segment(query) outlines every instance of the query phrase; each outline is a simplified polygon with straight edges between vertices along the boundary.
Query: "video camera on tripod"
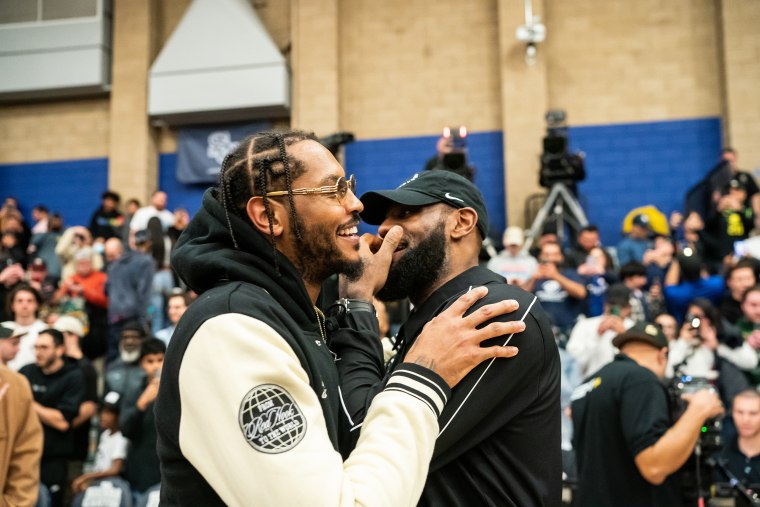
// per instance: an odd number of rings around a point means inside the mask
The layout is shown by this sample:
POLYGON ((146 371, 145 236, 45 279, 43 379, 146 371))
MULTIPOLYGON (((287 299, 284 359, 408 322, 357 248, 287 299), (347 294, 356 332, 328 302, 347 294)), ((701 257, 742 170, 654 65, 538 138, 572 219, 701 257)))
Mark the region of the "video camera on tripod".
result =
POLYGON ((527 253, 534 240, 547 222, 554 222, 559 242, 563 243, 565 239, 565 224, 569 226, 572 232, 576 232, 589 223, 586 216, 575 195, 575 183, 585 179, 585 166, 582 152, 570 153, 568 149, 568 137, 565 110, 556 109, 546 112, 547 132, 543 140, 543 150, 540 158, 539 185, 550 189, 544 203, 538 211, 528 231, 523 251, 527 253))
POLYGON ((581 152, 573 153, 569 152, 568 136, 565 111, 560 109, 553 109, 546 112, 547 132, 543 140, 543 151, 540 158, 541 166, 539 178, 540 185, 550 189, 557 182, 573 187, 575 183, 585 179, 585 169, 583 156, 581 152))

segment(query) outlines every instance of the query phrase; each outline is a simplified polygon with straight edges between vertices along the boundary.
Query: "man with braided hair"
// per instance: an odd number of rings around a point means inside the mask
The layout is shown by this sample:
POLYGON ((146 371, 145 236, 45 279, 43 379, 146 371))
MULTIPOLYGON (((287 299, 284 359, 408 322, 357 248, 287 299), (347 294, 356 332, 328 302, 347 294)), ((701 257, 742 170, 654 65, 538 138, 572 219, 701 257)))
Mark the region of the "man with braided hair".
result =
MULTIPOLYGON (((400 226, 388 231, 380 248, 369 249, 373 236, 356 234, 362 205, 354 193, 354 181, 312 134, 296 131, 260 133, 244 140, 224 159, 217 188, 205 192, 202 206, 177 243, 171 260, 176 271, 199 296, 179 321, 167 352, 155 411, 162 476, 161 505, 187 505, 414 505, 420 496, 438 431, 438 418, 454 385, 482 360, 515 356, 516 348, 503 346, 481 347, 483 340, 524 329, 520 322, 496 322, 478 329, 488 318, 516 310, 516 301, 498 301, 464 316, 469 307, 488 292, 482 286, 467 293, 429 323, 367 411, 360 441, 344 461, 340 453, 341 429, 351 426, 342 407, 335 357, 327 346, 328 332, 378 333, 378 324, 370 301, 343 299, 340 328, 328 327, 321 312, 314 306, 324 279, 339 272, 356 281, 364 268, 385 274, 404 230, 400 226)), ((384 275, 360 279, 382 287, 384 275)))

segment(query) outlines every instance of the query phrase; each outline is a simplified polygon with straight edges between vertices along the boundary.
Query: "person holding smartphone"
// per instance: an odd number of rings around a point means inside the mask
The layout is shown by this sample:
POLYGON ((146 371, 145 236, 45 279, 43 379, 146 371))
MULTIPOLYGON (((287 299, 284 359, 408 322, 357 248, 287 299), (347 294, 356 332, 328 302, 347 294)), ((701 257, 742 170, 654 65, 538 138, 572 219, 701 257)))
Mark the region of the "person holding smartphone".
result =
POLYGON ((612 344, 612 339, 619 334, 632 327, 635 322, 630 318, 631 312, 630 297, 632 292, 621 284, 614 284, 607 290, 603 315, 580 320, 572 329, 566 348, 569 354, 575 358, 581 370, 581 376, 585 377, 613 360, 617 350, 612 344))

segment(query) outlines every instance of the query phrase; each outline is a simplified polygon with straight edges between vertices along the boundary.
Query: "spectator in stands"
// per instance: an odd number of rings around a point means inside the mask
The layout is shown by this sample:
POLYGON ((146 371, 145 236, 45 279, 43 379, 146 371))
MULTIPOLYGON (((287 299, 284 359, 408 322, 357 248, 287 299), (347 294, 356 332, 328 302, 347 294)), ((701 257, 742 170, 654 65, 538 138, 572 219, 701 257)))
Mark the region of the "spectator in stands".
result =
POLYGON ((20 236, 18 233, 11 231, 0 231, 0 265, 8 265, 16 263, 26 266, 27 260, 26 247, 22 244, 20 236))
POLYGON ((6 302, 9 294, 14 287, 24 281, 26 275, 23 266, 19 263, 13 263, 8 265, 0 264, 0 321, 12 320, 13 316, 6 302))
POLYGON ((617 253, 618 261, 621 266, 633 261, 639 262, 643 262, 644 253, 651 248, 652 244, 650 238, 652 232, 650 219, 648 215, 642 213, 633 217, 632 222, 631 229, 627 236, 617 245, 617 253))
POLYGON ((676 320, 672 315, 665 313, 661 313, 655 317, 654 322, 660 328, 667 339, 669 343, 676 339, 679 333, 678 324, 676 320))
POLYGON ((0 221, 0 234, 4 234, 9 233, 16 237, 20 249, 24 252, 27 250, 31 236, 31 231, 24 221, 23 217, 18 210, 10 210, 0 221))
POLYGON ((125 205, 124 222, 121 233, 120 238, 127 249, 129 249, 130 240, 131 222, 132 218, 137 211, 137 210, 141 208, 141 204, 139 200, 132 198, 127 201, 125 205))
POLYGON ((13 354, 6 351, 18 349, 18 338, 10 328, 0 326, 0 412, 2 419, 0 445, 0 501, 1 505, 30 507, 35 505, 38 496, 40 463, 43 445, 43 434, 41 425, 33 407, 34 399, 28 382, 25 377, 5 367, 8 357, 12 358, 13 354), (6 349, 7 343, 15 339, 15 346, 11 345, 6 349))
POLYGON ((622 265, 620 269, 620 277, 621 283, 627 287, 631 292, 631 318, 635 321, 650 321, 648 309, 647 296, 645 289, 647 283, 646 268, 641 262, 632 261, 622 265))
POLYGON ((675 253, 675 247, 672 238, 660 235, 654 237, 653 248, 645 251, 642 262, 646 267, 647 281, 648 285, 656 284, 662 286, 662 284, 668 269, 673 261, 675 253))
MULTIPOLYGON (((82 226, 75 226, 66 229, 60 239, 56 248, 56 252, 61 259, 63 264, 61 276, 62 280, 66 279, 76 272, 76 254, 82 250, 87 249, 92 249, 92 237, 88 229, 82 226)), ((101 254, 93 253, 93 267, 97 270, 102 270, 104 266, 103 260, 101 254)))
MULTIPOLYGON (((593 248, 602 247, 599 234, 598 227, 592 223, 581 228, 578 233, 575 244, 570 248, 565 251, 565 263, 567 267, 576 269, 586 262, 593 248)), ((613 268, 613 262, 611 256, 602 248, 603 253, 605 257, 607 267, 611 272, 613 268)))
POLYGON ((56 253, 56 246, 62 234, 63 228, 63 220, 59 214, 53 213, 49 218, 48 232, 34 235, 31 240, 29 249, 29 253, 35 257, 44 260, 47 268, 47 274, 57 283, 61 278, 62 267, 60 259, 56 253))
POLYGON ((63 505, 64 490, 67 486, 67 461, 73 451, 73 440, 72 423, 79 411, 85 390, 83 378, 80 368, 76 364, 64 362, 64 339, 61 333, 53 329, 47 329, 39 333, 35 345, 36 363, 25 366, 20 372, 29 379, 34 397, 34 409, 42 424, 44 433, 44 445, 41 466, 41 482, 46 485, 51 495, 53 507, 59 507, 63 505))
POLYGON ((725 282, 728 290, 720 306, 720 312, 723 317, 732 324, 736 324, 742 316, 741 302, 747 290, 754 286, 758 283, 756 272, 757 260, 753 259, 742 259, 732 266, 728 268, 725 274, 725 282))
POLYGON ((48 227, 49 213, 47 207, 41 204, 39 204, 32 209, 32 217, 34 224, 31 230, 32 235, 48 233, 48 227))
POLYGON ((19 350, 20 340, 25 333, 4 325, 0 325, 0 352, 0 364, 7 366, 9 362, 15 358, 19 350))
POLYGON ((594 247, 590 251, 584 262, 576 270, 577 274, 582 277, 588 294, 584 314, 590 317, 598 316, 603 313, 606 294, 610 284, 614 282, 616 278, 614 274, 611 270, 607 254, 601 247, 594 247))
POLYGON ((567 351, 576 361, 580 369, 581 378, 585 378, 613 360, 617 350, 612 345, 613 338, 633 326, 634 322, 631 318, 631 291, 622 284, 617 284, 610 287, 607 293, 603 315, 582 319, 577 322, 573 328, 566 346, 567 351))
POLYGON ((81 321, 71 316, 65 315, 58 318, 53 325, 53 329, 60 331, 64 339, 64 360, 79 367, 83 377, 85 389, 83 398, 76 416, 71 423, 74 442, 74 451, 69 462, 68 475, 69 480, 81 475, 89 450, 89 435, 91 427, 91 419, 96 413, 99 399, 97 391, 97 373, 91 362, 85 357, 80 346, 85 331, 81 321))
POLYGON ((564 258, 559 244, 548 242, 542 245, 539 256, 539 266, 534 274, 523 287, 526 290, 534 292, 545 310, 553 320, 554 324, 565 337, 571 330, 582 310, 587 293, 581 279, 574 270, 563 267, 564 258))
MULTIPOLYGON (((756 285, 746 290, 744 294, 741 305, 742 315, 737 322, 736 325, 740 332, 743 339, 756 350, 760 350, 760 285, 756 285)), ((760 367, 748 373, 748 377, 753 385, 760 385, 760 367)))
POLYGON ((142 386, 143 372, 139 364, 140 352, 142 345, 146 338, 145 327, 137 321, 126 322, 122 328, 119 346, 119 358, 107 366, 105 373, 105 392, 114 391, 123 396, 128 390, 134 390, 136 386, 142 386))
POLYGON ((88 248, 78 252, 75 257, 75 273, 63 281, 52 301, 64 312, 83 313, 89 325, 89 331, 83 342, 82 346, 89 358, 100 357, 105 353, 105 347, 107 332, 107 320, 108 298, 106 291, 107 276, 104 272, 95 270, 93 266, 94 260, 94 251, 88 248))
POLYGON ((169 266, 169 256, 171 245, 169 238, 162 231, 158 218, 152 217, 149 221, 149 229, 135 233, 135 242, 136 250, 150 256, 154 263, 154 271, 151 283, 150 301, 148 308, 148 317, 153 335, 168 325, 166 314, 166 296, 170 294, 174 286, 174 278, 169 266))
POLYGON ((128 321, 136 320, 142 323, 147 323, 148 307, 150 303, 151 287, 154 271, 154 264, 152 259, 144 253, 133 251, 124 251, 121 241, 116 238, 111 238, 105 242, 105 253, 109 263, 107 272, 108 280, 106 291, 109 298, 108 316, 109 332, 106 355, 107 361, 111 361, 117 357, 118 343, 123 325, 128 321))
POLYGON ((161 481, 160 468, 156 447, 157 439, 153 407, 159 389, 161 373, 166 347, 161 340, 150 338, 142 344, 139 361, 140 367, 144 372, 142 384, 136 389, 130 389, 125 393, 119 422, 120 427, 125 437, 129 439, 132 445, 126 464, 125 476, 130 484, 138 505, 139 497, 161 481))
POLYGON ((760 215, 760 190, 751 174, 738 168, 738 154, 736 150, 730 147, 727 147, 722 150, 721 157, 723 164, 722 168, 711 177, 708 183, 710 195, 713 203, 716 204, 721 200, 722 191, 730 181, 732 179, 736 179, 745 187, 750 204, 756 215, 760 215))
POLYGON ((732 177, 717 204, 717 212, 705 221, 705 225, 702 237, 704 244, 704 256, 707 263, 713 266, 715 271, 720 270, 727 257, 734 255, 734 242, 746 239, 754 226, 755 218, 752 209, 747 202, 747 191, 745 185, 737 178, 732 177))
POLYGON ((559 244, 559 239, 557 233, 556 223, 548 222, 543 224, 540 235, 536 238, 530 238, 534 242, 529 251, 530 254, 537 258, 539 257, 543 245, 547 243, 555 243, 559 244))
POLYGON ((101 204, 99 208, 92 213, 89 228, 95 243, 103 244, 106 240, 114 237, 118 238, 124 223, 124 216, 119 210, 120 196, 118 193, 108 190, 101 195, 101 204))
MULTIPOLYGON (((169 342, 177 324, 191 302, 189 295, 184 291, 180 289, 170 295, 167 301, 168 314, 171 325, 158 331, 155 335, 155 337, 161 340, 168 346, 169 342)), ((381 337, 386 336, 381 334, 381 337)))
POLYGON ((669 344, 668 368, 669 376, 685 374, 714 381, 725 405, 729 406, 734 395, 749 386, 745 376, 737 370, 750 371, 758 365, 758 354, 749 344, 734 336, 725 327, 716 308, 705 299, 699 297, 687 307, 687 317, 681 327, 678 338, 669 344))
POLYGON ((502 276, 511 284, 520 285, 528 281, 536 271, 538 264, 534 257, 521 251, 524 243, 524 234, 522 228, 515 226, 511 226, 506 229, 503 235, 503 243, 504 249, 488 261, 487 268, 502 276))
POLYGON ((160 190, 153 193, 150 200, 150 204, 137 210, 132 217, 130 223, 130 239, 129 244, 131 249, 135 249, 134 234, 139 231, 148 229, 148 222, 151 218, 155 217, 159 218, 165 233, 174 223, 174 216, 172 212, 166 209, 167 197, 166 193, 160 190))
POLYGON ((679 322, 683 320, 688 304, 696 298, 707 298, 714 306, 720 304, 724 291, 723 276, 708 276, 700 255, 688 247, 676 256, 676 262, 672 263, 664 282, 663 292, 668 313, 674 316, 679 322))
POLYGON ((57 280, 53 277, 49 275, 46 263, 42 258, 37 257, 32 260, 28 264, 26 277, 29 285, 33 287, 41 295, 42 301, 42 305, 45 310, 49 310, 54 296, 57 289, 57 280))
POLYGON ((174 210, 174 224, 168 228, 167 234, 171 242, 172 247, 175 244, 180 235, 186 228, 189 223, 190 216, 188 212, 185 208, 179 207, 174 210))
MULTIPOLYGON (((106 480, 123 490, 131 493, 127 483, 120 478, 128 452, 129 441, 123 436, 119 428, 119 421, 121 398, 117 392, 109 392, 104 398, 99 414, 99 421, 100 427, 103 431, 100 435, 92 471, 78 476, 70 483, 74 494, 82 494, 87 488, 95 486, 106 480)), ((81 502, 81 498, 76 498, 74 504, 81 502)))
POLYGON ((8 296, 9 311, 13 319, 2 324, 24 334, 21 339, 19 351, 15 359, 9 362, 8 367, 18 371, 22 367, 35 361, 34 347, 39 332, 47 328, 46 324, 37 317, 42 302, 41 297, 37 291, 27 284, 23 283, 15 286, 8 296))
POLYGON ((716 394, 705 389, 693 394, 683 415, 673 425, 666 393, 661 384, 667 364, 668 342, 654 324, 639 323, 614 339, 613 343, 622 353, 575 390, 572 405, 574 429, 574 445, 578 459, 579 481, 573 500, 577 506, 673 506, 681 504, 677 481, 668 480, 686 461, 692 453, 701 433, 702 425, 707 419, 721 415, 723 408, 716 394))
MULTIPOLYGON (((738 479, 743 487, 747 488, 751 487, 756 488, 760 481, 760 393, 755 389, 747 389, 738 393, 733 399, 732 416, 737 432, 722 443, 720 458, 725 461, 726 468, 738 479)), ((747 502, 743 502, 737 498, 737 505, 751 505, 747 502)), ((716 473, 723 482, 728 482, 728 478, 716 473)))

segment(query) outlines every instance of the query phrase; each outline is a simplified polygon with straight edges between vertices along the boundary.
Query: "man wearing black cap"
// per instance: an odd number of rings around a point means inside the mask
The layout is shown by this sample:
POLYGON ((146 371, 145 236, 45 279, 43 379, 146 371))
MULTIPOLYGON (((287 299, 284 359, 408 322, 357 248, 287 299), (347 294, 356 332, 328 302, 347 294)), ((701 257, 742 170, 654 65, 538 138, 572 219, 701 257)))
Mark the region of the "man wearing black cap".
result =
POLYGON ((639 262, 643 262, 644 253, 652 247, 652 243, 650 237, 652 234, 651 221, 648 215, 642 213, 634 216, 631 225, 631 229, 627 236, 617 244, 617 253, 619 265, 623 265, 633 261, 639 262))
MULTIPOLYGON (((376 293, 379 299, 392 300, 408 297, 415 308, 397 334, 398 359, 403 357, 424 327, 461 295, 478 286, 486 286, 490 292, 473 309, 492 302, 513 299, 519 301, 520 311, 513 315, 498 317, 492 321, 522 320, 526 327, 520 335, 496 337, 492 343, 517 345, 521 353, 510 362, 486 362, 475 368, 453 391, 451 401, 439 418, 440 431, 420 505, 559 505, 561 488, 560 419, 560 361, 548 318, 533 295, 506 283, 502 277, 478 265, 478 252, 488 229, 488 218, 481 194, 468 179, 447 171, 426 171, 415 175, 394 190, 368 192, 360 198, 365 206, 361 216, 367 223, 380 225, 378 233, 382 239, 393 226, 402 226, 404 234, 393 256, 386 284, 376 293)), ((393 361, 385 368, 379 339, 335 334, 330 346, 339 356, 337 363, 346 407, 354 426, 350 434, 356 438, 369 402, 399 364, 393 361)), ((348 297, 371 299, 372 293, 355 293, 348 297)), ((356 282, 354 289, 364 284, 356 282)))
POLYGON ((705 421, 722 413, 723 407, 715 391, 702 390, 687 397, 688 407, 678 420, 671 426, 666 392, 660 381, 664 376, 667 364, 667 339, 654 324, 639 322, 612 341, 621 352, 614 360, 587 379, 573 394, 572 413, 574 428, 574 448, 577 454, 579 480, 574 505, 583 505, 670 506, 681 504, 675 483, 669 477, 681 467, 691 455, 705 421))

